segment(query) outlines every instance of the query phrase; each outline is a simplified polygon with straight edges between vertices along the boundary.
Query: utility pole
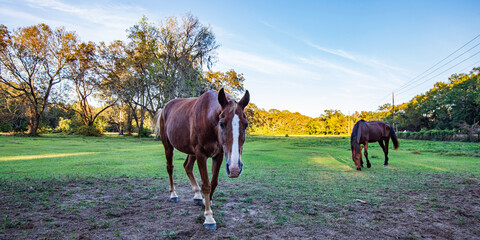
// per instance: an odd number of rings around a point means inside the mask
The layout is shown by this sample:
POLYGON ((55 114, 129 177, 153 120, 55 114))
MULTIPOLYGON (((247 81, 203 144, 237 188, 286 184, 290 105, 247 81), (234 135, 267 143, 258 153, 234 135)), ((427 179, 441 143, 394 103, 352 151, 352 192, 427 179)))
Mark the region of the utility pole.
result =
POLYGON ((395 111, 394 96, 394 92, 392 92, 392 112, 393 126, 392 126, 395 131, 397 131, 395 122, 395 111))
POLYGON ((350 111, 348 111, 347 120, 348 130, 348 134, 352 133, 351 132, 350 124, 351 126, 350 121, 350 111))

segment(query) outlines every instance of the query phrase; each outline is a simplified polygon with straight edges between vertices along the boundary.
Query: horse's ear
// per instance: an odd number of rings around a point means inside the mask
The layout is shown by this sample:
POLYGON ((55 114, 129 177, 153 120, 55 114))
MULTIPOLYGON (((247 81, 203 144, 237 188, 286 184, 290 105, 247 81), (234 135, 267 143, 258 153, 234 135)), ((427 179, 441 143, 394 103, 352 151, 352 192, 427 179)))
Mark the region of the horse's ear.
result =
POLYGON ((244 109, 248 104, 250 100, 250 97, 249 92, 247 89, 244 95, 241 100, 240 100, 238 104, 244 109))
POLYGON ((218 93, 218 101, 222 108, 226 107, 228 104, 228 100, 225 93, 224 89, 222 87, 218 93))

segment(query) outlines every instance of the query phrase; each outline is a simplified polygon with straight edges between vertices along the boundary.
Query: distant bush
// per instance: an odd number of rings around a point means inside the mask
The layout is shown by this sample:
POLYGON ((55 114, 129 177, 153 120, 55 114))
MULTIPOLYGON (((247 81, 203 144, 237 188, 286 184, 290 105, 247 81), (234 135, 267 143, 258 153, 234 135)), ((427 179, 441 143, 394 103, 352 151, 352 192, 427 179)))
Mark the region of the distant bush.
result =
POLYGON ((139 133, 139 137, 149 137, 151 133, 152 133, 150 129, 146 128, 142 128, 139 133))
POLYGON ((106 131, 107 127, 108 129, 110 125, 106 120, 104 116, 101 116, 97 117, 94 124, 96 124, 94 125, 103 132, 106 131))
POLYGON ((464 135, 455 130, 436 130, 438 129, 428 130, 422 129, 421 131, 415 132, 398 132, 397 135, 401 138, 419 140, 426 140, 447 141, 467 141, 467 140, 464 135))
POLYGON ((58 125, 55 130, 57 131, 55 132, 70 133, 72 132, 72 120, 70 119, 65 119, 61 117, 60 118, 58 125))
POLYGON ((42 122, 39 127, 37 131, 38 134, 50 134, 54 132, 54 130, 50 127, 42 122))
POLYGON ((15 129, 13 129, 13 124, 9 122, 4 122, 0 123, 0 132, 11 132, 15 129))
POLYGON ((83 125, 83 126, 78 127, 75 132, 77 135, 90 136, 102 136, 103 134, 101 130, 95 126, 94 125, 92 126, 83 125))

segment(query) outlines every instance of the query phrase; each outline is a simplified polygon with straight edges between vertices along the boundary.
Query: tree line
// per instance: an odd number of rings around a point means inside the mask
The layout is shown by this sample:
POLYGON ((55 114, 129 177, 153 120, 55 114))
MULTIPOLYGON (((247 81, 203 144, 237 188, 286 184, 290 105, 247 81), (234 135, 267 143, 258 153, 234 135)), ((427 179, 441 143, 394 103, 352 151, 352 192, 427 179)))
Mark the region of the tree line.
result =
POLYGON ((210 27, 202 24, 198 19, 190 14, 185 14, 180 20, 175 17, 170 17, 158 24, 150 23, 145 16, 135 25, 127 29, 127 41, 114 41, 110 43, 83 42, 75 32, 67 30, 63 27, 53 28, 45 24, 41 24, 9 30, 5 25, 0 25, 0 131, 12 131, 21 132, 27 130, 30 135, 37 136, 39 129, 65 129, 75 128, 86 133, 91 132, 96 133, 106 121, 122 134, 124 130, 129 134, 136 130, 140 135, 146 128, 145 123, 172 98, 197 96, 210 89, 225 87, 230 94, 235 95, 243 90, 244 76, 234 70, 223 72, 211 70, 216 60, 216 51, 219 46, 210 27))

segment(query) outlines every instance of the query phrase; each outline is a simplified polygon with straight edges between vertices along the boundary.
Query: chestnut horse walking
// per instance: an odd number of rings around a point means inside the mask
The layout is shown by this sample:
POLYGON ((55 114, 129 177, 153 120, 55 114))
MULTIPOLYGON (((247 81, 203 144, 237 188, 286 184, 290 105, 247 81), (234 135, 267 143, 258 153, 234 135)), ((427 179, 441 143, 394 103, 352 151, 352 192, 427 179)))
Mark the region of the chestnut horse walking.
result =
POLYGON ((399 147, 399 143, 395 133, 392 127, 388 124, 384 122, 378 121, 368 121, 360 120, 355 124, 352 132, 350 141, 351 145, 352 157, 355 164, 357 170, 361 170, 363 163, 361 151, 362 150, 360 145, 363 144, 364 146, 364 153, 367 163, 367 168, 372 167, 368 158, 368 143, 374 142, 378 142, 382 148, 384 152, 385 157, 384 166, 388 166, 388 150, 389 140, 391 137, 395 150, 399 147))
POLYGON ((169 101, 161 111, 157 112, 154 119, 156 123, 155 131, 161 139, 165 150, 167 171, 169 175, 170 187, 170 202, 178 202, 178 197, 175 191, 172 175, 173 171, 173 158, 174 148, 188 155, 183 165, 191 184, 194 195, 194 203, 199 205, 204 204, 205 208, 204 217, 205 215, 204 228, 211 230, 216 230, 216 225, 211 207, 212 196, 218 183, 219 171, 225 155, 226 161, 226 170, 228 177, 235 178, 241 174, 243 164, 241 160, 241 156, 245 139, 245 133, 248 123, 244 110, 249 102, 249 92, 247 91, 238 103, 232 98, 226 94, 223 88, 218 92, 211 90, 196 98, 180 98, 169 101), (201 190, 195 179, 193 169, 196 160, 202 183, 201 190), (207 161, 208 157, 212 157, 212 178, 210 183, 208 174, 207 161), (204 197, 202 200, 202 192, 204 197))

